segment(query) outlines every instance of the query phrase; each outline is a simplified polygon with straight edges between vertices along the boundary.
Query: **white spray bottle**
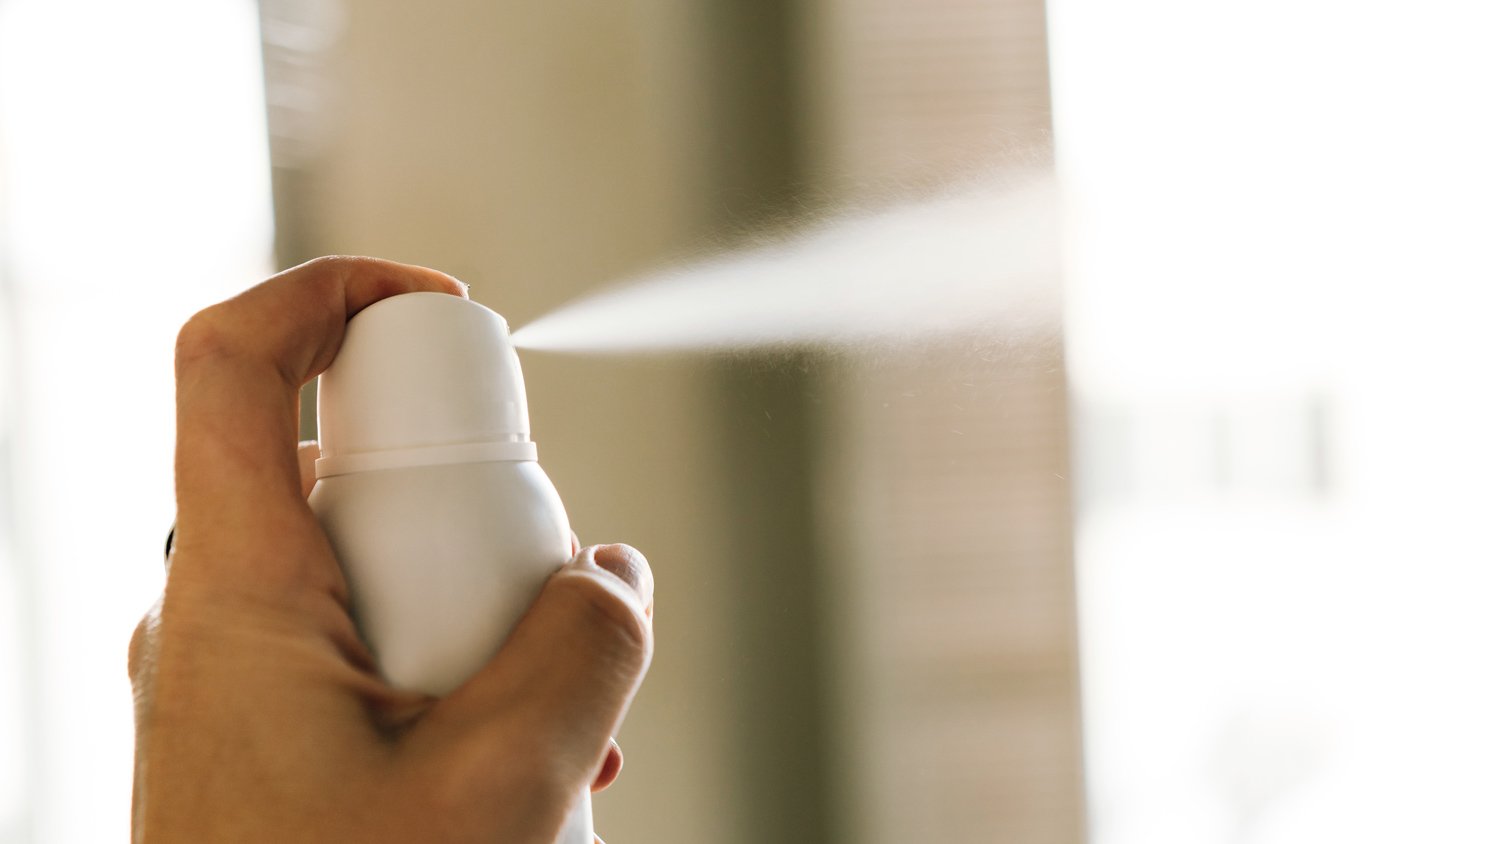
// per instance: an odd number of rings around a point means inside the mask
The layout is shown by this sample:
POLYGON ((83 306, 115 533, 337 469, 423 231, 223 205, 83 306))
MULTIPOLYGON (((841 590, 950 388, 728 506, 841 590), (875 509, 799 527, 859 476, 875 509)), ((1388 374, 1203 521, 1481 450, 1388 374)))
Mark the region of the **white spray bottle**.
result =
MULTIPOLYGON (((310 503, 326 531, 347 578, 356 621, 385 678, 394 685, 440 696, 459 686, 491 658, 552 573, 569 560, 572 538, 561 499, 537 462, 520 366, 505 320, 482 305, 445 293, 411 293, 378 301, 351 319, 338 357, 318 381, 318 419, 321 453, 310 503)), ((556 844, 594 844, 590 800, 585 789, 556 844)))

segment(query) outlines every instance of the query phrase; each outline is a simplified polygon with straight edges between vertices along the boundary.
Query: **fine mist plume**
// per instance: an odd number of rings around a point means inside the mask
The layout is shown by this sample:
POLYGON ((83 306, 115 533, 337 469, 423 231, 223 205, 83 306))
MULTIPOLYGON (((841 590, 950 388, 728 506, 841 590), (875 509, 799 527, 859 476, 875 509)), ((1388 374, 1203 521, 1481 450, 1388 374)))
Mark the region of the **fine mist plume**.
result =
POLYGON ((513 337, 518 348, 595 353, 695 349, 726 350, 798 346, 857 346, 911 341, 956 332, 996 332, 1012 336, 1053 331, 1059 318, 1060 249, 1057 191, 1050 173, 973 182, 963 190, 878 212, 838 215, 778 241, 654 273, 564 306, 518 330, 513 337))

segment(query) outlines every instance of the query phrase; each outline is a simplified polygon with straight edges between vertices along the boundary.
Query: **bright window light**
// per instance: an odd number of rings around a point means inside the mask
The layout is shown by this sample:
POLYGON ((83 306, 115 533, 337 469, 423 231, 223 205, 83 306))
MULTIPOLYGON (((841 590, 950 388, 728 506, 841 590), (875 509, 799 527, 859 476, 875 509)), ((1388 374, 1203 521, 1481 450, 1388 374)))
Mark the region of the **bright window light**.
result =
POLYGON ((1101 844, 1479 841, 1499 839, 1500 682, 1493 668, 1499 634, 1500 390, 1497 386, 1500 299, 1500 108, 1500 6, 1453 0, 1377 4, 1311 0, 1212 5, 1188 0, 1052 0, 1049 4, 1059 170, 1069 208, 1068 357, 1077 410, 1080 507, 1077 538, 1092 839, 1101 844))
POLYGON ((161 544, 172 518, 171 455, 173 432, 171 352, 177 326, 196 309, 229 295, 269 271, 271 213, 258 28, 253 0, 10 0, 0 4, 0 227, 8 325, 11 436, 7 442, 13 512, 7 553, 0 556, 0 753, 0 841, 74 842, 120 840, 129 825, 132 741, 131 700, 124 663, 129 632, 161 587, 161 544))

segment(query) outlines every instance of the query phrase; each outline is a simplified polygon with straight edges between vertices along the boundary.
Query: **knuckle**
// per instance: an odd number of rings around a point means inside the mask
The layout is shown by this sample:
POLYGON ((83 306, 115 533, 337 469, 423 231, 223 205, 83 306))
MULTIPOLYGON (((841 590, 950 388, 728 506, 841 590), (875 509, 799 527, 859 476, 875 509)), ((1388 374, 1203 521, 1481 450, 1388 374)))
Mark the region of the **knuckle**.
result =
POLYGON ((152 645, 153 630, 156 620, 155 611, 145 614, 135 628, 129 641, 127 657, 127 667, 128 675, 133 684, 140 685, 144 681, 150 661, 149 651, 152 645))
POLYGON ((337 279, 354 268, 359 261, 357 257, 339 254, 321 256, 306 263, 303 268, 309 271, 307 275, 315 279, 337 279))
POLYGON ((233 348, 232 338, 223 311, 224 305, 220 304, 205 309, 193 315, 180 329, 176 341, 175 355, 178 371, 200 362, 222 357, 233 348))
POLYGON ((134 681, 140 677, 144 659, 144 655, 146 631, 146 622, 143 618, 135 628, 129 642, 127 658, 127 669, 129 677, 134 681))
MULTIPOLYGON (((355 272, 358 259, 343 255, 327 255, 313 260, 307 266, 308 272, 298 279, 298 283, 306 295, 316 299, 326 299, 330 305, 334 305, 333 299, 341 297, 341 293, 345 280, 355 272)), ((342 310, 333 306, 330 310, 342 310)))
POLYGON ((335 268, 339 265, 352 259, 351 256, 340 254, 328 254, 313 259, 307 262, 307 266, 322 269, 328 269, 335 268))
POLYGON ((650 622, 636 603, 620 592, 625 587, 614 588, 606 584, 601 578, 582 574, 570 574, 554 579, 554 586, 572 602, 583 623, 595 638, 615 645, 623 655, 634 654, 642 664, 649 657, 652 647, 652 631, 650 622))
MULTIPOLYGON (((339 254, 323 256, 303 265, 306 270, 299 282, 304 288, 306 295, 323 301, 325 312, 339 324, 343 322, 346 290, 352 279, 378 277, 384 262, 374 258, 339 254)), ((330 325, 330 330, 336 330, 336 326, 330 325)))
POLYGON ((379 263, 376 259, 367 257, 341 254, 319 256, 303 266, 308 271, 307 276, 319 283, 335 288, 341 286, 344 280, 350 276, 366 270, 379 263))

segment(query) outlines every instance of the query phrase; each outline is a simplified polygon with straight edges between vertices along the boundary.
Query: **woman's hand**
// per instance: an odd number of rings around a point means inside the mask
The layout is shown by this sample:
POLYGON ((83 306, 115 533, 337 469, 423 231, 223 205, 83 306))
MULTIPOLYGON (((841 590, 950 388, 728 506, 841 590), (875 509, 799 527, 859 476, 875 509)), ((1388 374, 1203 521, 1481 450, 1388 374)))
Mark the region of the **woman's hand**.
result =
POLYGON ((310 481, 297 447, 298 389, 333 361, 348 317, 381 298, 420 290, 465 295, 462 283, 432 270, 363 258, 325 258, 295 268, 192 318, 178 337, 177 525, 164 596, 140 624, 129 648, 137 727, 133 836, 143 842, 553 842, 575 798, 588 784, 603 788, 619 770, 620 754, 611 739, 651 661, 652 576, 643 557, 623 545, 585 548, 551 580, 496 657, 469 682, 441 700, 398 690, 381 681, 349 615, 346 584, 323 531, 304 501, 310 481))

